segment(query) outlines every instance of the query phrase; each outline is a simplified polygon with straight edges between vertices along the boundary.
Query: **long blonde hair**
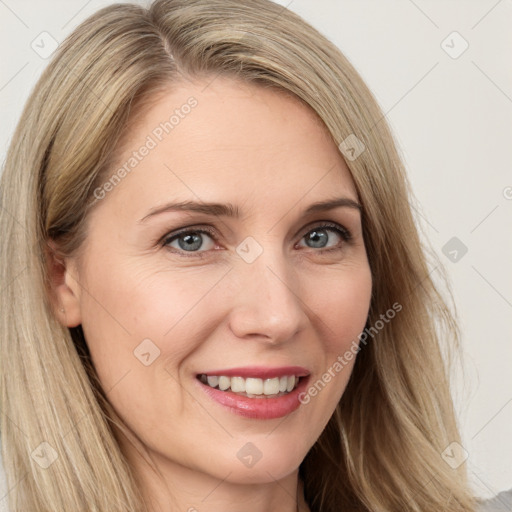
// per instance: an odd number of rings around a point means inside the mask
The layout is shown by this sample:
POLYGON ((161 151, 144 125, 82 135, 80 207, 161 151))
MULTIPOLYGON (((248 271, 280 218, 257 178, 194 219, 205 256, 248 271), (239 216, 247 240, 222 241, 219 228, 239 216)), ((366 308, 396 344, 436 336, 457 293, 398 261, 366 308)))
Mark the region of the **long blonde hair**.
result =
POLYGON ((76 254, 86 236, 85 225, 95 189, 112 170, 117 145, 137 111, 143 111, 145 103, 186 76, 213 78, 220 74, 294 94, 319 115, 338 145, 355 137, 366 147, 357 158, 346 158, 363 207, 364 237, 373 278, 373 295, 367 326, 374 326, 393 303, 401 305, 399 313, 367 341, 359 353, 348 386, 327 427, 300 466, 305 495, 312 512, 365 511, 469 512, 475 507, 462 465, 454 470, 440 456, 448 444, 460 441, 451 398, 444 347, 457 345, 458 333, 454 316, 433 283, 410 207, 413 198, 397 148, 380 107, 355 69, 333 44, 294 13, 268 0, 158 0, 147 8, 121 3, 100 10, 77 27, 58 49, 31 93, 9 147, 1 182, 0 230, 2 234, 0 276, 2 285, 0 331, 1 435, 11 511, 138 512, 148 509, 118 441, 122 423, 108 402, 108 390, 102 389, 91 363, 81 327, 67 329, 57 321, 49 291, 48 240, 56 241, 62 254, 76 254))

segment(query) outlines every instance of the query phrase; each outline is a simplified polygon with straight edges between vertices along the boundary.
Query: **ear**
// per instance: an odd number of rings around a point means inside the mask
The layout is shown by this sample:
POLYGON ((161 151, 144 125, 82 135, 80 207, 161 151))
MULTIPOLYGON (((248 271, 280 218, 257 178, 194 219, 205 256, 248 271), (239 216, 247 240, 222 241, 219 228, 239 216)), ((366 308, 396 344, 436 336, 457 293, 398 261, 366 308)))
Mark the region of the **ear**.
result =
POLYGON ((67 327, 75 327, 81 324, 81 299, 78 271, 75 259, 63 257, 59 251, 57 245, 52 239, 47 242, 47 265, 49 280, 51 300, 57 318, 60 323, 67 327))

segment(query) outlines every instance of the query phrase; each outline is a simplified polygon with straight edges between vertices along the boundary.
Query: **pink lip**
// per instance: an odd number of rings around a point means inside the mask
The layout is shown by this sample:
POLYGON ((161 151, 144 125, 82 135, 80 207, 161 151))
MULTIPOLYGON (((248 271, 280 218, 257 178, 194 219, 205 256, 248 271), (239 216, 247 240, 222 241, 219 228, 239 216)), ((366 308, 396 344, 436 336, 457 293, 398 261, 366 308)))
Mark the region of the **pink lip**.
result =
POLYGON ((286 376, 290 376, 294 375, 300 377, 308 376, 310 372, 306 368, 298 366, 292 366, 271 368, 269 367, 253 366, 255 367, 246 367, 222 369, 203 372, 201 373, 207 376, 220 376, 237 377, 235 376, 246 378, 252 377, 265 379, 286 376))
MULTIPOLYGON (((291 413, 299 408, 301 404, 299 397, 302 392, 306 390, 308 383, 309 377, 302 377, 296 388, 289 393, 280 397, 274 398, 251 398, 236 394, 230 391, 222 391, 209 386, 196 379, 197 385, 212 399, 232 412, 249 418, 258 419, 273 419, 283 417, 291 413)), ((286 372, 281 375, 294 375, 294 372, 287 373, 286 372)), ((236 372, 233 376, 244 376, 236 372)), ((211 375, 220 375, 216 373, 211 375)), ((274 372, 272 375, 276 376, 274 372)))

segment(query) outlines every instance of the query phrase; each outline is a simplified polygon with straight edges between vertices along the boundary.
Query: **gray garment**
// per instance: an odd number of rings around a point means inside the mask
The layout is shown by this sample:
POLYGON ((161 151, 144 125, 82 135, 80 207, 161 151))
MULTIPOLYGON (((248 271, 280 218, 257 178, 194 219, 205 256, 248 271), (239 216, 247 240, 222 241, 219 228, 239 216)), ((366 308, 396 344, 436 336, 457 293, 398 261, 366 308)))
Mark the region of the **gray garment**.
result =
POLYGON ((512 512, 512 489, 501 492, 495 497, 482 503, 481 507, 478 512, 512 512))

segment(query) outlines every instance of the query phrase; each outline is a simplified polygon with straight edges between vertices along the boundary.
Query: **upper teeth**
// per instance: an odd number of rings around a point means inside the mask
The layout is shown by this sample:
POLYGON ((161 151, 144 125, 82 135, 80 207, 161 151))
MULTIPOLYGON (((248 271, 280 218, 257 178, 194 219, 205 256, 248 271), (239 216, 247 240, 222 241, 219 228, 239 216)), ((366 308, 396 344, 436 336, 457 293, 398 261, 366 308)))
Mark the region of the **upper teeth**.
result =
POLYGON ((273 395, 282 392, 289 392, 293 390, 299 379, 298 377, 292 375, 272 378, 268 379, 219 376, 209 376, 201 375, 201 381, 208 384, 211 387, 219 387, 219 389, 224 391, 230 388, 232 392, 243 392, 252 395, 273 395))

